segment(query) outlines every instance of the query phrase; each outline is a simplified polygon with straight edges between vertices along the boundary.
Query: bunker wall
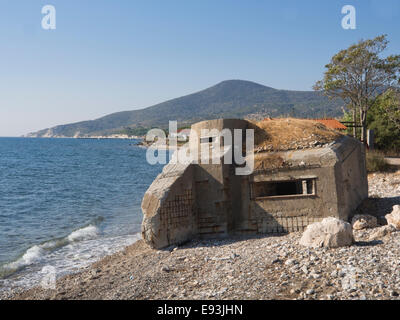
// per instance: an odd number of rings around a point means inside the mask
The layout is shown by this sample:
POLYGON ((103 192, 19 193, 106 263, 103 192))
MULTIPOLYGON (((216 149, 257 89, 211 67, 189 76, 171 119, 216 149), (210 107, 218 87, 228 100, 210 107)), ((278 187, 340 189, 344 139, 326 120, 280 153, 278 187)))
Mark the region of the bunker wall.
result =
POLYGON ((197 227, 195 203, 195 190, 193 182, 194 167, 190 164, 186 165, 173 164, 169 164, 164 167, 163 171, 155 180, 145 194, 142 203, 142 209, 144 216, 142 227, 142 236, 145 241, 153 247, 160 248, 168 246, 172 244, 179 244, 191 239, 197 234, 197 227))
POLYGON ((322 167, 297 170, 279 170, 279 172, 264 174, 256 174, 248 178, 244 178, 241 185, 242 191, 242 200, 241 215, 239 219, 240 223, 237 227, 237 233, 251 233, 270 234, 286 232, 302 231, 308 224, 319 221, 328 216, 339 216, 337 201, 336 186, 332 182, 335 178, 335 172, 333 167, 322 167), (255 193, 255 184, 263 183, 270 184, 282 183, 282 181, 295 183, 301 183, 304 181, 309 181, 314 189, 308 194, 284 195, 258 197, 255 193))

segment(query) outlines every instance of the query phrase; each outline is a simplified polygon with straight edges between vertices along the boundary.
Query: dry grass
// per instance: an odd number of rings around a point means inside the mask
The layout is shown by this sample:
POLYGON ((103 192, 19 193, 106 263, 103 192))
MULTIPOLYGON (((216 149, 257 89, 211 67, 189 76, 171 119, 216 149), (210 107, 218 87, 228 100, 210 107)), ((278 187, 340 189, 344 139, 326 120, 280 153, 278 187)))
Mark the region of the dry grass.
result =
POLYGON ((316 144, 324 144, 332 142, 341 136, 341 133, 332 129, 326 128, 323 124, 310 120, 290 118, 283 118, 279 119, 264 120, 259 122, 250 122, 253 129, 255 129, 255 141, 256 149, 267 151, 279 151, 309 148, 311 148, 316 144))
POLYGON ((367 152, 366 157, 366 161, 367 171, 371 173, 374 172, 384 172, 388 170, 389 166, 387 162, 386 162, 383 154, 377 151, 373 151, 371 150, 367 152))
POLYGON ((256 153, 254 159, 254 169, 257 170, 269 170, 283 167, 285 162, 283 158, 277 153, 256 153))

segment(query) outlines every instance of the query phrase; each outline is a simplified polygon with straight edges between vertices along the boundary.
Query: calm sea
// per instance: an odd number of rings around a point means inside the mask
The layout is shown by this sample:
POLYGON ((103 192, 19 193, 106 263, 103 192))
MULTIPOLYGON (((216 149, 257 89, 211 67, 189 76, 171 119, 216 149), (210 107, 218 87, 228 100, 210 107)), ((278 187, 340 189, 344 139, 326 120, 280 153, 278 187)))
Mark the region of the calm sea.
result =
POLYGON ((48 139, 0 138, 0 290, 8 290, 13 287, 27 287, 40 283, 42 267, 53 266, 58 276, 75 271, 104 256, 121 249, 137 240, 142 218, 141 207, 141 200, 147 188, 162 169, 162 165, 152 166, 146 162, 146 149, 135 146, 136 140, 48 139))

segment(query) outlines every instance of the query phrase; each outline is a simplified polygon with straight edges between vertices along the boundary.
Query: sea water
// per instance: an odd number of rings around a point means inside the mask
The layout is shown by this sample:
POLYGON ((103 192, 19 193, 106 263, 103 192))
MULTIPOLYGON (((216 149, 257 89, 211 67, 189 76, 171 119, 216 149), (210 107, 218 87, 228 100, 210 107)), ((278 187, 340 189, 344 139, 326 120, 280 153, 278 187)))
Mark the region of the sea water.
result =
POLYGON ((146 149, 136 146, 136 140, 111 139, 107 140, 87 139, 52 139, 0 138, 0 290, 9 290, 13 288, 26 288, 39 284, 43 275, 41 271, 44 267, 51 266, 58 276, 77 271, 104 256, 120 250, 136 241, 139 237, 142 215, 140 206, 142 198, 147 188, 162 169, 162 165, 149 165, 146 160, 146 149))

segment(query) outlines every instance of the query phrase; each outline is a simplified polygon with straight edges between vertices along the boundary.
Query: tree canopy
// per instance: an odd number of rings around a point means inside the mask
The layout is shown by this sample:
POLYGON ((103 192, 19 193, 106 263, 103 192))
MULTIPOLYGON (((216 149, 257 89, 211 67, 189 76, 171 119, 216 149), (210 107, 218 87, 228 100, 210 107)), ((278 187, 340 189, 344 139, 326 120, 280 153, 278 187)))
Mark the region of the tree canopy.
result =
POLYGON ((367 118, 368 127, 374 131, 375 141, 374 143, 377 148, 382 150, 400 152, 400 125, 399 110, 400 106, 397 93, 391 90, 388 90, 376 100, 375 104, 371 108, 367 118))
POLYGON ((386 57, 382 57, 382 53, 387 47, 389 42, 386 35, 382 35, 370 40, 362 40, 346 49, 342 50, 331 58, 331 62, 325 66, 326 68, 323 79, 317 82, 314 87, 315 90, 321 91, 330 98, 340 98, 350 105, 354 111, 352 119, 356 119, 356 111, 358 111, 360 124, 362 128, 361 140, 366 141, 366 127, 367 113, 369 109, 384 92, 390 88, 400 88, 400 55, 390 55, 386 57))

